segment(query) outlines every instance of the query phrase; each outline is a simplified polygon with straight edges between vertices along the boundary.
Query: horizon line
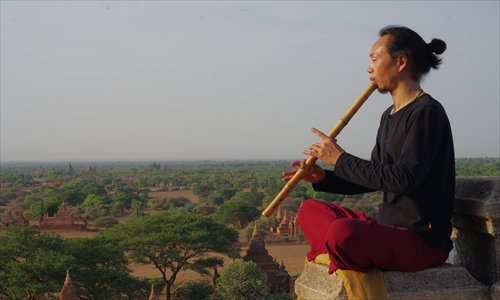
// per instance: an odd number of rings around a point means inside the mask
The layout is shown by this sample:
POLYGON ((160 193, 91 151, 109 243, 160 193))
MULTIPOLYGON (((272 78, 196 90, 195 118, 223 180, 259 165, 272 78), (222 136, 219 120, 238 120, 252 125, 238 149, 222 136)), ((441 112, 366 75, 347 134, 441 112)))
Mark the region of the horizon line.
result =
MULTIPOLYGON (((71 160, 18 160, 0 161, 0 164, 7 164, 20 163, 24 164, 33 163, 75 163, 79 164, 84 163, 128 163, 132 162, 139 163, 145 163, 152 162, 150 163, 161 162, 229 162, 252 161, 292 161, 306 159, 304 158, 241 158, 237 159, 145 159, 103 160, 78 160, 80 159, 71 160)), ((500 159, 500 156, 487 156, 473 156, 455 157, 455 159, 479 159, 483 158, 500 159)))

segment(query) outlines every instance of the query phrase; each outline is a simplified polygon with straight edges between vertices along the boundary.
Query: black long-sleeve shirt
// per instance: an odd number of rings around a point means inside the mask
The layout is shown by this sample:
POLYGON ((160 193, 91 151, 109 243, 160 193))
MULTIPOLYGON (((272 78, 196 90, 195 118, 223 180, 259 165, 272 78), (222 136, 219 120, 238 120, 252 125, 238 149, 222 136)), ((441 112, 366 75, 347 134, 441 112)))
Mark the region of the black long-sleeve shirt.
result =
POLYGON ((453 141, 450 124, 445 111, 440 102, 425 94, 391 115, 392 105, 383 113, 375 145, 370 160, 364 160, 344 152, 339 158, 333 171, 326 171, 326 178, 321 182, 313 185, 315 190, 342 194, 356 194, 379 190, 384 191, 384 198, 378 213, 377 221, 382 224, 400 226, 416 230, 427 244, 449 251, 453 247, 450 238, 452 226, 450 221, 452 214, 455 189, 455 165, 453 141))

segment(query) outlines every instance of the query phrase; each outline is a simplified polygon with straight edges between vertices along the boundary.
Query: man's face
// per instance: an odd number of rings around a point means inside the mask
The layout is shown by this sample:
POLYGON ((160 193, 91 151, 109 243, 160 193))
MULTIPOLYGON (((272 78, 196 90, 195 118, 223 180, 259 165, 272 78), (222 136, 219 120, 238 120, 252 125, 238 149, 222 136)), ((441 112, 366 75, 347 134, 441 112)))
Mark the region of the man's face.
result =
POLYGON ((387 45, 390 39, 390 35, 384 35, 372 45, 370 53, 370 64, 367 71, 370 73, 370 80, 377 84, 379 91, 383 93, 392 91, 395 87, 397 83, 397 78, 400 74, 400 67, 396 59, 392 57, 388 51, 387 45))

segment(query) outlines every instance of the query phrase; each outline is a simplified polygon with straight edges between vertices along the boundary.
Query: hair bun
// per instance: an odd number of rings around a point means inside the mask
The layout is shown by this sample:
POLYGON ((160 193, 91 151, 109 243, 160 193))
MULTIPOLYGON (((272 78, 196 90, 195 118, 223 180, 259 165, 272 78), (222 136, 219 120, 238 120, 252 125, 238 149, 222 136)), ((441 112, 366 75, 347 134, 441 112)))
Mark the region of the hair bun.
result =
POLYGON ((439 39, 432 39, 432 41, 426 45, 428 46, 430 51, 437 54, 442 54, 446 49, 446 44, 443 40, 439 39))

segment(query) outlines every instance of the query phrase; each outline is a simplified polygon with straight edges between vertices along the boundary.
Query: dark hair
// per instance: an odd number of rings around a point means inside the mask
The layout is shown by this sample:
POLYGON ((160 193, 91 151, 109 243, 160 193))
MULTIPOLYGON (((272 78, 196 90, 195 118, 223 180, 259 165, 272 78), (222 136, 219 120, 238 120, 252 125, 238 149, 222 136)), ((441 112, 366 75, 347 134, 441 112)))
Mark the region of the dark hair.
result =
POLYGON ((443 40, 437 39, 432 39, 431 43, 426 43, 416 32, 406 27, 400 26, 388 26, 381 29, 379 32, 380 37, 388 34, 391 38, 388 46, 388 50, 391 56, 395 58, 402 55, 407 56, 412 79, 420 81, 421 77, 429 72, 430 68, 437 69, 443 60, 438 55, 443 53, 446 48, 446 44, 443 40))

